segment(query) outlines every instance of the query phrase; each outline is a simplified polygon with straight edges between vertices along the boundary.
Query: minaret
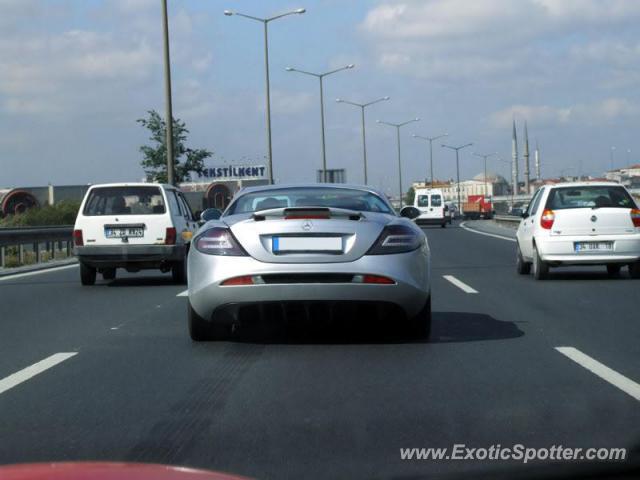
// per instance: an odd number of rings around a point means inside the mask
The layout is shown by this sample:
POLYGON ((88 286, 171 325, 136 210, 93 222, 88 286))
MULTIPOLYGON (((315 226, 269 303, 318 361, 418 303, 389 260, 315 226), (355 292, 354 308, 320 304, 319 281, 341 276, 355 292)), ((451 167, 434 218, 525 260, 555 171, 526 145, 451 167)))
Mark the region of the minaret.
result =
POLYGON ((530 194, 530 176, 529 153, 529 149, 528 134, 527 123, 525 120, 524 129, 524 155, 523 153, 524 161, 524 174, 525 190, 525 194, 530 194))
POLYGON ((536 141, 536 147, 534 156, 535 160, 535 166, 536 178, 541 181, 540 162, 540 155, 539 148, 537 140, 536 141))
POLYGON ((512 190, 514 195, 518 195, 518 154, 517 141, 516 124, 514 118, 513 122, 512 137, 512 190))

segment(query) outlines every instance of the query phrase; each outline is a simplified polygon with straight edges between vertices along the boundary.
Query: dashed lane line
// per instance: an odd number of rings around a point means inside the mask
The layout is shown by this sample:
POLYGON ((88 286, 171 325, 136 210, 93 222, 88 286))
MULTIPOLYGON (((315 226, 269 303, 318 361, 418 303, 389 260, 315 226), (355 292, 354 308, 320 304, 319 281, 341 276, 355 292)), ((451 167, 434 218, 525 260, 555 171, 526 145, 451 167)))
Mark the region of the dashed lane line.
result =
POLYGON ((640 385, 627 377, 601 363, 577 349, 573 347, 564 346, 562 347, 555 347, 555 349, 573 361, 609 383, 636 399, 640 401, 640 385))
POLYGON ((41 373, 76 355, 78 352, 64 352, 54 354, 36 363, 0 380, 0 394, 1 394, 41 373))
POLYGON ((443 275, 444 280, 445 279, 466 293, 472 294, 476 294, 479 292, 455 277, 451 275, 443 275))

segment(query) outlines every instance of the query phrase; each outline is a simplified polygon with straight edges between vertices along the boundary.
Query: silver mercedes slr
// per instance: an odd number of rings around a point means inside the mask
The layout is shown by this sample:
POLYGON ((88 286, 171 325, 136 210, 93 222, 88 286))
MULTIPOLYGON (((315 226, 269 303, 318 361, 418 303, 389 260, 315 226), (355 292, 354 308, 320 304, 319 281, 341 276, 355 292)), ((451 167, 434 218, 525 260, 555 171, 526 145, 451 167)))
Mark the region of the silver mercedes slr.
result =
POLYGON ((430 251, 425 233, 409 219, 397 215, 383 194, 367 187, 327 184, 310 184, 291 186, 276 185, 246 188, 237 193, 224 213, 211 209, 202 213, 205 223, 193 238, 188 258, 188 322, 191 338, 195 341, 227 339, 234 327, 253 322, 330 321, 353 318, 366 321, 387 321, 396 328, 399 321, 415 337, 428 338, 431 323, 430 251))

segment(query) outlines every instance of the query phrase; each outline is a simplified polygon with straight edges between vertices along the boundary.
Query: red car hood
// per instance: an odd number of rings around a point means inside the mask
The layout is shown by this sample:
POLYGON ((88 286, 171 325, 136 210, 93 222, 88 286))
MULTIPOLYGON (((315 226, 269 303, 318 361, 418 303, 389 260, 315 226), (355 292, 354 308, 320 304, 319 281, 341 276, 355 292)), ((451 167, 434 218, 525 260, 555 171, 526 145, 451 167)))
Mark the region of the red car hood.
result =
POLYGON ((11 465, 0 467, 0 480, 248 480, 248 478, 211 471, 164 465, 150 464, 103 462, 63 462, 61 463, 39 463, 11 465))

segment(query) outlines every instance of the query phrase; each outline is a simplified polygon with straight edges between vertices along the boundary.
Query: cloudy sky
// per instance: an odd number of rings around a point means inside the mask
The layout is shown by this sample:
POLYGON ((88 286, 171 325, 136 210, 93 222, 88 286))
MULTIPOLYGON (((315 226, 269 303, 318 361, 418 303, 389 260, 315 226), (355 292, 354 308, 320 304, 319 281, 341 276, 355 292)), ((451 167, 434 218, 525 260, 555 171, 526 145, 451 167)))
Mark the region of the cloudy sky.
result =
MULTIPOLYGON (((316 79, 285 71, 286 65, 319 72, 355 62, 356 68, 328 78, 325 85, 328 167, 346 167, 349 181, 362 182, 359 110, 334 102, 336 96, 362 103, 388 94, 392 100, 372 107, 367 113, 371 184, 395 193, 397 182, 395 130, 375 124, 377 118, 395 123, 419 116, 422 120, 403 129, 403 175, 406 185, 426 175, 426 145, 410 136, 450 133, 451 144, 474 142, 475 152, 498 152, 505 159, 510 157, 511 121, 528 122, 531 142, 541 145, 543 175, 552 176, 567 168, 598 175, 610 166, 610 146, 616 146, 614 164, 637 162, 640 149, 635 130, 640 118, 640 47, 636 32, 640 16, 639 0, 487 0, 275 1, 169 0, 175 116, 184 120, 191 131, 190 145, 215 151, 210 166, 234 163, 261 163, 265 154, 263 54, 261 24, 221 14, 226 7, 262 17, 305 6, 308 13, 271 23, 270 42, 272 81, 274 174, 279 181, 312 181, 321 162, 318 87, 316 79)), ((160 0, 0 0, 0 186, 90 183, 141 179, 139 147, 148 135, 136 122, 149 109, 163 110, 162 49, 160 0)), ((453 152, 437 148, 435 159, 436 177, 448 178, 456 174, 453 152)), ((462 176, 469 177, 481 171, 481 161, 468 150, 461 158, 462 176)), ((507 175, 508 165, 492 159, 489 169, 507 175)))

